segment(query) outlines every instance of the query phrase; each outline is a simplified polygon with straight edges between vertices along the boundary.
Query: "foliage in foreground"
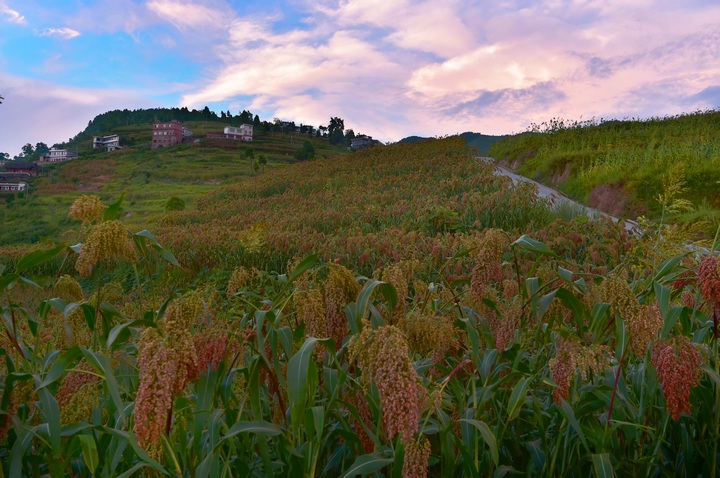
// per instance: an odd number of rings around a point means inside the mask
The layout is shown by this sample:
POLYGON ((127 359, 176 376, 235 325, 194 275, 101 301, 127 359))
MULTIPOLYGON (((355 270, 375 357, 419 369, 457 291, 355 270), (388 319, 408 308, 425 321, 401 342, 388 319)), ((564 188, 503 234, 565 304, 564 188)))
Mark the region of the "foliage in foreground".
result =
POLYGON ((243 239, 242 263, 228 274, 217 268, 195 276, 147 231, 131 234, 117 219, 118 204, 107 208, 89 196, 76 201, 69 216, 82 224, 79 245, 32 252, 0 272, 4 324, 0 452, 5 475, 131 476, 136 474, 194 476, 354 476, 376 472, 384 476, 502 476, 516 472, 550 476, 659 476, 681 474, 711 476, 718 466, 720 431, 720 383, 717 330, 720 301, 720 277, 716 252, 676 244, 660 229, 633 236, 617 225, 579 220, 541 224, 533 233, 467 227, 414 235, 437 241, 437 252, 410 254, 412 243, 400 242, 373 257, 371 272, 358 272, 368 264, 338 250, 292 257, 279 271, 252 267, 273 257, 273 249, 258 228, 243 239))

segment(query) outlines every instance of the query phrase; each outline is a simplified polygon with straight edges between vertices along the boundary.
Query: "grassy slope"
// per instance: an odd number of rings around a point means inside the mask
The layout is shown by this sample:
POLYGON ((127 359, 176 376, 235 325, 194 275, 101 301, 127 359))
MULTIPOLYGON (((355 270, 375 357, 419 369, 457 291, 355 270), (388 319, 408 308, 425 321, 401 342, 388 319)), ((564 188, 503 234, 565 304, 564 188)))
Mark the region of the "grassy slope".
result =
POLYGON ((662 179, 671 175, 677 178, 681 170, 686 182, 685 199, 692 201, 700 211, 678 219, 695 220, 701 215, 720 221, 720 111, 712 111, 668 118, 643 121, 611 121, 591 126, 549 127, 549 132, 520 134, 495 144, 490 151, 490 155, 514 168, 524 175, 558 187, 572 197, 592 204, 602 187, 610 188, 619 200, 624 195, 625 204, 622 213, 632 216, 640 214, 659 215, 659 206, 655 199, 662 190, 662 179))
MULTIPOLYGON (((0 222, 9 226, 0 229, 0 245, 33 242, 47 238, 56 240, 73 225, 66 216, 70 203, 82 194, 98 194, 106 204, 113 202, 125 191, 124 211, 130 228, 150 227, 165 216, 165 205, 169 197, 178 196, 186 202, 186 207, 191 208, 196 197, 213 190, 224 184, 232 184, 246 178, 269 173, 272 169, 281 168, 295 161, 294 154, 308 138, 304 136, 273 133, 259 133, 251 144, 217 139, 202 139, 200 144, 184 145, 166 149, 153 150, 148 147, 151 137, 149 125, 133 125, 117 128, 112 132, 128 136, 134 140, 133 146, 111 153, 93 151, 90 142, 83 142, 78 149, 81 158, 65 163, 45 167, 45 176, 34 179, 29 197, 0 200, 0 222), (255 174, 252 168, 252 161, 244 155, 250 147, 256 156, 263 154, 269 159, 265 170, 255 174)), ((326 138, 311 138, 317 157, 323 158, 342 153, 342 148, 329 146, 326 138)), ((186 124, 198 136, 222 129, 218 123, 190 122, 186 124)))
MULTIPOLYGON (((472 148, 476 148, 480 153, 485 154, 487 153, 493 144, 507 137, 506 135, 498 136, 481 134, 481 133, 466 132, 459 135, 466 140, 468 146, 472 148)), ((409 136, 399 141, 400 144, 413 143, 435 138, 431 138, 416 136, 409 136)))

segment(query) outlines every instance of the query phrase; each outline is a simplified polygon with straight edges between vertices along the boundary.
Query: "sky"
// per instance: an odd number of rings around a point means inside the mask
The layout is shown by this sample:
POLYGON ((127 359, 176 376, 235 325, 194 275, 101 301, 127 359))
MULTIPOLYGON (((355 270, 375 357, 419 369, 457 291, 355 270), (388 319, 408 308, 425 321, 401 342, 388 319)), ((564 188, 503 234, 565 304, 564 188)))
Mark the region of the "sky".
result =
POLYGON ((23 144, 63 142, 83 130, 93 117, 109 110, 183 106, 238 113, 246 108, 264 120, 280 119, 315 125, 327 125, 331 116, 343 117, 346 127, 388 142, 411 135, 440 136, 468 131, 495 134, 515 133, 552 118, 579 120, 663 116, 720 107, 720 3, 716 0, 135 0, 0 0, 0 143, 0 151, 18 155, 23 144))

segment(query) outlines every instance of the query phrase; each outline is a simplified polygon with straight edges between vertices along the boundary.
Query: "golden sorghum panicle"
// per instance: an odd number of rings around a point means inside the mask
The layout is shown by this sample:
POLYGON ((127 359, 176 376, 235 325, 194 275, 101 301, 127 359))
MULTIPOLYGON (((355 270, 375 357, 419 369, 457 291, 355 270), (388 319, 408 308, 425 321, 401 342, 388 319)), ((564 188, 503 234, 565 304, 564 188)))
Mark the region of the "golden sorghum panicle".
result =
POLYGON ((115 220, 101 223, 94 226, 88 235, 77 260, 76 269, 82 277, 87 277, 91 274, 94 267, 100 260, 109 260, 115 258, 122 259, 133 263, 137 261, 137 252, 128 231, 120 221, 115 220))
POLYGON ((684 337, 680 336, 673 341, 664 341, 653 345, 652 362, 657 371, 659 380, 661 384, 666 403, 666 408, 673 420, 679 420, 682 413, 691 414, 691 408, 689 398, 692 387, 699 383, 702 362, 702 358, 694 344, 684 337))
POLYGON ((97 196, 83 195, 73 202, 69 211, 68 215, 71 219, 85 223, 95 222, 100 220, 106 208, 106 207, 97 196))
POLYGON ((638 357, 643 357, 647 351, 649 344, 655 340, 663 325, 663 320, 658 306, 642 306, 633 317, 627 317, 625 321, 629 337, 629 345, 632 352, 638 357))
POLYGON ((177 373, 177 363, 172 350, 165 346, 162 338, 154 328, 148 328, 143 331, 140 343, 140 352, 138 360, 139 374, 139 384, 135 402, 134 417, 134 431, 138 438, 138 444, 154 458, 158 459, 162 453, 161 438, 166 429, 169 414, 172 408, 173 396, 173 390, 177 373))
POLYGON ((320 338, 328 337, 327 325, 325 321, 325 306, 322 292, 318 289, 310 288, 309 289, 297 290, 294 296, 295 305, 298 321, 305 324, 306 328, 306 335, 313 337, 320 338))
POLYGON ((519 294, 519 288, 517 280, 504 280, 502 284, 503 286, 503 296, 509 300, 513 298, 519 294))
POLYGON ((571 381, 577 367, 577 360, 579 349, 579 345, 576 341, 569 339, 558 338, 558 343, 556 349, 556 355, 549 363, 552 379, 558 387, 553 390, 553 399, 556 404, 561 404, 563 400, 567 400, 571 381))
POLYGON ((713 307, 720 303, 720 261, 714 256, 710 255, 705 257, 698 267, 698 282, 702 295, 709 304, 713 307))
POLYGON ((444 358, 447 353, 457 349, 458 345, 456 339, 458 332, 453 325, 452 319, 450 318, 428 314, 422 314, 417 316, 411 315, 405 316, 397 326, 402 329, 406 336, 411 351, 422 355, 431 357, 434 363, 438 363, 444 358))
POLYGON ((251 282, 252 274, 249 270, 241 266, 234 269, 228 284, 227 295, 228 298, 232 297, 234 294, 248 286, 251 282))
POLYGON ((402 472, 402 478, 426 478, 428 475, 428 465, 431 448, 429 441, 421 435, 418 439, 406 444, 402 472))
POLYGON ((625 320, 633 320, 631 319, 640 313, 641 306, 628 284, 624 279, 617 277, 605 279, 601 286, 601 299, 611 305, 611 311, 625 320))
POLYGON ((366 322, 363 331, 352 338, 350 352, 357 353, 357 360, 364 380, 375 384, 378 389, 382 406, 383 423, 389 439, 393 439, 397 434, 401 434, 405 442, 409 441, 417 431, 420 414, 416 384, 419 378, 410 360, 407 340, 400 329, 391 325, 382 326, 373 331, 366 322))
POLYGON ((406 301, 409 296, 409 282, 414 279, 415 272, 419 267, 421 263, 417 260, 409 260, 407 261, 401 261, 384 269, 381 276, 381 280, 390 284, 396 289, 398 298, 396 307, 393 314, 393 321, 400 320, 404 314, 406 306, 406 301))
POLYGON ((58 279, 54 287, 54 294, 61 299, 67 302, 82 302, 84 298, 83 290, 79 283, 69 275, 65 274, 58 279))
POLYGON ((590 374, 597 376, 604 372, 611 363, 611 350, 607 345, 593 344, 592 345, 579 347, 575 359, 577 368, 583 381, 587 381, 590 374))
POLYGON ((341 346, 343 338, 347 335, 347 319, 343 309, 348 304, 356 300, 361 288, 352 272, 338 264, 329 263, 330 274, 325 285, 325 314, 328 337, 333 338, 338 348, 341 346))

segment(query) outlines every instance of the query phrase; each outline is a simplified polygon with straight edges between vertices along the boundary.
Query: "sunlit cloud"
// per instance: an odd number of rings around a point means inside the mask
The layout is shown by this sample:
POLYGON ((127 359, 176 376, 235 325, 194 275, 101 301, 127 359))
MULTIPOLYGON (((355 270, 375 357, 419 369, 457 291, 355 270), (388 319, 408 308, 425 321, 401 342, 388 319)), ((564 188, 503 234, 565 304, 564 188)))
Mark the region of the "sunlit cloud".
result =
POLYGON ((209 7, 197 2, 178 0, 150 0, 146 5, 149 10, 180 29, 189 28, 205 27, 220 28, 227 23, 227 13, 220 10, 209 7))
POLYGON ((10 23, 14 23, 20 25, 27 25, 27 21, 24 16, 17 11, 12 9, 4 4, 0 4, 0 12, 5 16, 5 20, 10 23))
POLYGON ((82 34, 76 30, 69 28, 65 27, 63 28, 49 28, 45 29, 38 33, 39 36, 56 37, 67 40, 75 38, 82 34))

